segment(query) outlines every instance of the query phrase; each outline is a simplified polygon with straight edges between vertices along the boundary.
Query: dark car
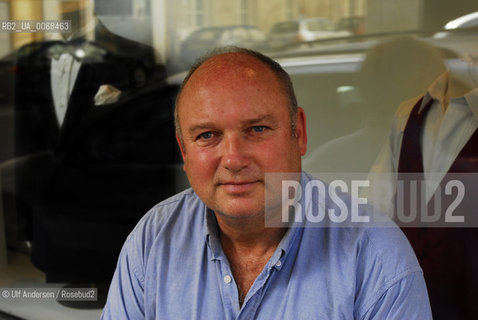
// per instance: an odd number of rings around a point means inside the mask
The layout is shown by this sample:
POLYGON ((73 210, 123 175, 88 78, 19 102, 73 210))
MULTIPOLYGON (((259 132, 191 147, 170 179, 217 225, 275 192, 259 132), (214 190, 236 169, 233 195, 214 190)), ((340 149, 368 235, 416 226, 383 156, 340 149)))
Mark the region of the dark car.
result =
POLYGON ((344 18, 343 18, 338 21, 336 25, 336 29, 339 30, 344 30, 349 32, 353 35, 360 35, 365 33, 366 23, 366 18, 362 16, 352 16, 344 18))
POLYGON ((298 41, 299 23, 296 21, 282 21, 284 22, 279 22, 273 25, 270 30, 268 36, 269 45, 273 48, 275 48, 298 41))
POLYGON ((207 27, 198 29, 192 32, 184 41, 181 45, 180 60, 188 67, 199 57, 212 48, 230 45, 240 46, 260 51, 267 49, 266 40, 266 35, 259 29, 257 27, 244 25, 235 25, 231 26, 207 27))

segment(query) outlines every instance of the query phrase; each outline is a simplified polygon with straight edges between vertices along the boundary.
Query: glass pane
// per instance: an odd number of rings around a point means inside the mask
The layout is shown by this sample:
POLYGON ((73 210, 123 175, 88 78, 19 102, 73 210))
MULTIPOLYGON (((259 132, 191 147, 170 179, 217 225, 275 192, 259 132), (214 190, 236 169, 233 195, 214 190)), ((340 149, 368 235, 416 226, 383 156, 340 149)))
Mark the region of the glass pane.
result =
MULTIPOLYGON (((463 160, 475 171, 476 155, 464 158, 460 154, 476 130, 476 89, 478 85, 478 5, 476 0, 425 0, 407 1, 385 0, 261 0, 255 1, 215 0, 0 0, 0 288, 62 288, 68 285, 97 288, 101 299, 87 311, 73 304, 65 306, 56 301, 0 300, 0 311, 27 319, 98 319, 121 247, 141 217, 157 203, 189 186, 176 136, 174 109, 177 93, 188 70, 198 58, 216 47, 231 45, 253 49, 273 58, 291 75, 298 103, 305 111, 307 119, 308 149, 302 160, 302 170, 315 173, 359 173, 363 180, 380 170, 397 174, 402 154, 409 155, 402 145, 405 128, 413 107, 421 97, 433 97, 435 102, 424 118, 419 138, 411 139, 423 157, 421 164, 426 177, 446 173, 463 160)), ((388 198, 379 202, 379 209, 386 211, 396 199, 388 193, 388 198)), ((452 294, 460 301, 475 301, 457 288, 452 294)), ((476 250, 466 245, 457 247, 471 253, 458 261, 469 262, 476 250)), ((449 253, 440 251, 436 261, 442 261, 449 253)), ((477 194, 475 188, 469 187, 467 195, 477 194)), ((431 300, 434 308, 441 303, 431 300)))

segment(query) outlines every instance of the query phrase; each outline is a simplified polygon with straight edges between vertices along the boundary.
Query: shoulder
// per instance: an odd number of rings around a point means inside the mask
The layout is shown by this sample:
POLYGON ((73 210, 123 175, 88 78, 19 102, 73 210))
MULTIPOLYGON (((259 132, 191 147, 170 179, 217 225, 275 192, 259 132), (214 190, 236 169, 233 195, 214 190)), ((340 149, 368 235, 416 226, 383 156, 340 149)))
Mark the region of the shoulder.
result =
POLYGON ((390 222, 389 226, 364 228, 362 241, 361 242, 362 247, 360 253, 363 262, 369 264, 373 261, 375 267, 389 269, 383 274, 388 278, 387 281, 393 281, 404 274, 417 271, 422 271, 411 246, 402 231, 394 224, 390 222))
MULTIPOLYGON (((325 213, 338 215, 345 212, 348 216, 347 220, 337 223, 315 224, 307 219, 303 229, 299 249, 308 265, 312 261, 316 261, 318 265, 326 267, 328 271, 327 277, 336 280, 327 290, 332 294, 342 295, 345 293, 352 298, 356 317, 364 320, 364 315, 386 310, 390 304, 396 303, 403 306, 415 303, 418 314, 427 308, 427 296, 422 272, 411 246, 403 233, 394 222, 387 217, 377 215, 373 208, 365 204, 357 206, 358 199, 343 192, 337 192, 334 197, 325 197, 323 208, 325 213), (369 223, 366 219, 358 221, 350 216, 356 217, 369 217, 369 223)), ((304 173, 302 183, 310 181, 314 178, 304 173)), ((397 317, 393 316, 389 319, 419 319, 416 317, 397 317)), ((305 201, 302 207, 312 208, 307 199, 301 201, 305 201)), ((403 310, 412 310, 413 308, 404 307, 403 310)), ((319 207, 321 199, 310 201, 319 201, 319 207)))
POLYGON ((360 301, 360 313, 364 312, 373 306, 385 295, 394 288, 400 287, 400 282, 413 280, 420 283, 423 279, 423 274, 412 248, 402 231, 397 227, 392 225, 387 227, 369 228, 364 229, 360 243, 358 247, 357 258, 358 263, 356 271, 357 281, 360 285, 361 290, 357 294, 357 300, 360 301))
MULTIPOLYGON (((320 235, 320 242, 327 243, 327 249, 326 254, 336 258, 338 268, 354 274, 355 282, 360 289, 357 293, 358 297, 370 301, 384 293, 396 283, 416 272, 421 273, 421 269, 411 246, 403 233, 394 222, 387 217, 379 214, 371 206, 364 204, 358 205, 358 198, 343 192, 338 192, 334 198, 326 197, 324 207, 327 212, 340 213, 345 211, 348 215, 347 220, 339 223, 327 223, 322 230, 313 231, 313 225, 309 225, 310 229, 307 233, 320 235), (367 219, 355 222, 351 215, 367 219)), ((317 237, 311 237, 311 241, 317 241, 317 237)), ((311 179, 307 174, 304 180, 311 179)))
POLYGON ((398 155, 401 145, 403 134, 409 118, 411 112, 415 105, 423 96, 417 96, 401 103, 397 109, 394 115, 390 132, 389 138, 390 149, 394 156, 394 157, 398 157, 398 155))
MULTIPOLYGON (((338 245, 342 257, 337 268, 347 271, 352 276, 354 289, 354 311, 358 319, 375 310, 382 310, 394 301, 398 304, 402 304, 407 311, 407 304, 414 304, 409 300, 415 298, 421 302, 415 308, 419 310, 427 308, 427 295, 422 270, 411 247, 403 232, 391 222, 377 227, 354 227, 336 228, 329 232, 337 234, 334 238, 343 243, 338 245)), ((393 310, 391 306, 389 311, 393 310)))
POLYGON ((364 231, 363 246, 359 254, 359 260, 361 264, 357 269, 357 284, 359 289, 356 293, 356 313, 359 318, 370 319, 431 319, 431 315, 427 292, 423 274, 415 255, 407 239, 398 227, 391 228, 372 228, 364 231))
POLYGON ((408 120, 410 114, 415 105, 423 96, 418 96, 404 101, 399 105, 395 113, 393 123, 392 130, 397 131, 403 131, 405 127, 408 120))
POLYGON ((141 43, 137 41, 131 40, 121 36, 110 31, 101 21, 97 20, 95 28, 95 33, 96 41, 105 45, 110 46, 114 44, 113 51, 117 51, 122 54, 130 55, 132 57, 140 55, 146 55, 151 56, 148 58, 154 58, 154 50, 151 46, 141 43))
POLYGON ((168 238, 180 229, 188 228, 195 220, 199 221, 204 218, 195 213, 205 210, 205 206, 192 189, 190 188, 165 200, 156 205, 146 213, 126 239, 123 249, 127 253, 134 256, 144 265, 147 261, 152 246, 163 238, 168 238))
POLYGON ((173 223, 177 220, 183 218, 183 216, 189 212, 197 210, 204 205, 191 188, 185 190, 164 200, 156 205, 147 212, 138 223, 128 237, 127 241, 139 234, 153 236, 160 232, 166 225, 173 223))
MULTIPOLYGON (((328 271, 327 277, 334 280, 327 289, 331 295, 346 295, 352 299, 348 300, 352 305, 357 319, 364 319, 364 315, 386 309, 395 301, 395 307, 402 306, 404 310, 412 310, 406 305, 416 303, 416 310, 427 309, 427 295, 422 272, 413 251, 406 238, 399 228, 390 221, 390 224, 376 227, 360 226, 329 227, 304 229, 300 246, 304 259, 309 265, 311 261, 316 261, 320 268, 328 271), (415 298, 416 302, 410 302, 415 298)), ((390 319, 405 319, 408 317, 390 317, 390 319)), ((389 312, 394 308, 390 307, 389 312)))
MULTIPOLYGON (((36 66, 41 67, 49 66, 49 62, 48 51, 51 47, 58 43, 58 41, 41 41, 39 42, 34 42, 26 44, 22 46, 17 50, 15 58, 15 63, 18 65, 24 64, 28 64, 28 67, 36 66)), ((22 69, 21 72, 26 71, 22 69)))
POLYGON ((404 101, 400 103, 395 114, 396 117, 404 117, 408 118, 408 117, 416 103, 424 96, 422 94, 421 96, 417 96, 410 99, 404 101))
POLYGON ((322 216, 326 217, 320 222, 315 224, 304 212, 305 228, 324 227, 329 229, 324 235, 331 237, 341 248, 346 244, 348 248, 355 247, 359 263, 365 265, 370 264, 373 258, 375 267, 380 265, 389 266, 395 266, 395 270, 402 266, 404 270, 409 267, 413 269, 419 268, 417 260, 407 239, 403 233, 390 218, 379 213, 371 206, 366 203, 366 199, 360 196, 356 189, 367 185, 366 180, 353 180, 353 176, 348 177, 349 180, 337 180, 328 184, 304 172, 302 176, 302 184, 305 185, 314 180, 324 185, 323 190, 317 192, 325 192, 325 196, 321 198, 317 196, 306 194, 301 199, 304 210, 314 210, 312 203, 317 202, 322 209, 322 216), (348 187, 352 185, 357 182, 355 187, 348 187), (333 182, 342 182, 340 184, 333 182), (364 184, 357 184, 359 182, 364 184))

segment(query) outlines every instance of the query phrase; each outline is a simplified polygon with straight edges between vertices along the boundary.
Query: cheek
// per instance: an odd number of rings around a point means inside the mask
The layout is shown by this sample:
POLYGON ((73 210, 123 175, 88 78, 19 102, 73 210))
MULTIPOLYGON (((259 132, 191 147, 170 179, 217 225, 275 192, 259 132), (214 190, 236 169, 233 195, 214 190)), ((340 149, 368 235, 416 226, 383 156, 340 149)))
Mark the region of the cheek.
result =
POLYGON ((262 154, 261 160, 268 163, 271 168, 279 168, 283 166, 288 166, 290 161, 294 160, 298 157, 300 160, 300 156, 297 156, 298 152, 298 144, 291 140, 289 136, 284 136, 279 139, 273 141, 269 141, 259 146, 258 151, 258 155, 262 154))
MULTIPOLYGON (((185 168, 186 172, 190 178, 198 177, 199 179, 203 179, 209 176, 214 174, 215 163, 213 154, 210 152, 202 150, 202 151, 195 150, 191 148, 191 149, 185 159, 185 168)), ((196 181, 200 183, 202 181, 196 181)))

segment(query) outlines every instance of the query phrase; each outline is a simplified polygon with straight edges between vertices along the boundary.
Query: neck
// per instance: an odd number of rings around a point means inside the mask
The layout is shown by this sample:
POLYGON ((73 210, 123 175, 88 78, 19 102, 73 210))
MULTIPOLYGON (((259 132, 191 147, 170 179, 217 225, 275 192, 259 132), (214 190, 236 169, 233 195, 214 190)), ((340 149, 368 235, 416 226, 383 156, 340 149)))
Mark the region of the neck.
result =
POLYGON ((264 223, 264 216, 241 218, 232 218, 216 213, 216 217, 220 232, 220 240, 225 254, 230 264, 233 275, 238 287, 239 303, 241 307, 249 290, 257 277, 273 254, 287 229, 285 228, 265 228, 264 223))
POLYGON ((272 254, 287 230, 286 228, 265 228, 263 215, 253 217, 241 218, 230 218, 216 213, 216 217, 220 232, 220 237, 223 248, 227 254, 256 255, 261 256, 269 252, 272 254))

